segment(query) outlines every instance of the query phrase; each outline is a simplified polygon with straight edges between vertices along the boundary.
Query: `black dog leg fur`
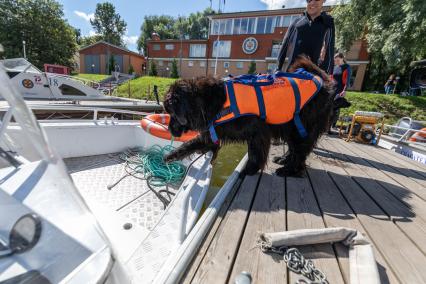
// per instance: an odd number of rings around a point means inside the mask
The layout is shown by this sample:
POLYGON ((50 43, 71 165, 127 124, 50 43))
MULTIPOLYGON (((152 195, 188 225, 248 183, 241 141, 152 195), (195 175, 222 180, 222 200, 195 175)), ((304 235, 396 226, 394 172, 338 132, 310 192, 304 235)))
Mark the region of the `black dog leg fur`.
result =
POLYGON ((212 143, 206 143, 201 135, 191 140, 184 143, 178 148, 174 150, 165 156, 164 159, 165 162, 170 162, 183 159, 188 156, 197 152, 204 154, 209 151, 213 151, 213 161, 216 157, 220 146, 212 143))

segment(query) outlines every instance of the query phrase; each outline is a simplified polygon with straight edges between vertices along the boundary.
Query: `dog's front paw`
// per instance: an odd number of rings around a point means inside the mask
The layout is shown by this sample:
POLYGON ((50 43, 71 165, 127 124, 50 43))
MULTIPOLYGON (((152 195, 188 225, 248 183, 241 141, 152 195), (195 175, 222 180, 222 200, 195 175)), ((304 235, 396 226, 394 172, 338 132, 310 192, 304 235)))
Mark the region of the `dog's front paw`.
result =
POLYGON ((278 176, 283 177, 285 176, 290 177, 304 177, 304 169, 301 169, 297 170, 293 168, 289 167, 280 167, 282 168, 278 168, 275 172, 278 176))
POLYGON ((174 162, 174 161, 178 160, 176 154, 174 152, 170 152, 172 153, 167 154, 163 157, 163 161, 166 163, 174 162))

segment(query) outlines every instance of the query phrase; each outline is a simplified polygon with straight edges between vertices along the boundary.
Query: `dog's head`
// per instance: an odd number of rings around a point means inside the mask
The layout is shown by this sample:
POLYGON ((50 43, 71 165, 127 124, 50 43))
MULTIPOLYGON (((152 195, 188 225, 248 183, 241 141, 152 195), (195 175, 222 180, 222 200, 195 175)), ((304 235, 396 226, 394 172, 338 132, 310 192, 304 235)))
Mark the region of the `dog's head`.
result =
POLYGON ((225 102, 226 98, 224 91, 224 86, 222 81, 211 77, 202 77, 195 79, 188 79, 178 80, 170 86, 169 92, 167 94, 164 101, 164 106, 165 110, 170 116, 169 130, 174 137, 179 137, 184 133, 190 130, 199 131, 204 131, 220 110, 225 102))
POLYGON ((347 108, 351 106, 351 103, 348 101, 343 97, 339 97, 335 99, 333 103, 333 109, 347 108))

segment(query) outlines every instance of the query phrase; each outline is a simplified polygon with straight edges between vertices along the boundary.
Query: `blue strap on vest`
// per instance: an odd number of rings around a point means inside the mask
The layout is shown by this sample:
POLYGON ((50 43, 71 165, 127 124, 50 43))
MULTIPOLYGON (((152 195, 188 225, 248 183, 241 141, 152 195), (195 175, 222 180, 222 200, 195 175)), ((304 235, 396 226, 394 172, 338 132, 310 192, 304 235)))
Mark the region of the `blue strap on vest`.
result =
POLYGON ((263 94, 261 89, 259 85, 254 86, 254 87, 256 94, 259 111, 260 118, 263 120, 267 119, 266 118, 266 111, 265 107, 263 94))
POLYGON ((293 89, 293 91, 295 98, 295 111, 293 120, 300 135, 303 138, 307 137, 307 133, 302 123, 299 115, 300 111, 300 107, 301 99, 299 89, 296 83, 293 78, 288 78, 289 81, 293 89))
POLYGON ((228 93, 230 101, 230 108, 233 113, 234 113, 235 117, 239 116, 240 113, 238 107, 236 100, 233 84, 233 82, 232 80, 228 80, 226 83, 228 93))

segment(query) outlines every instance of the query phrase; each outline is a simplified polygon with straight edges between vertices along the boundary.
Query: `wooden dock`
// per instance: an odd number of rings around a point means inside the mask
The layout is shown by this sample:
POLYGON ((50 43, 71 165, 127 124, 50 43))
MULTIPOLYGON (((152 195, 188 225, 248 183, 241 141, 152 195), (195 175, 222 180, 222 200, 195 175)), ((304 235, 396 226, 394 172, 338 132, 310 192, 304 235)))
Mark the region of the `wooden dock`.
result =
MULTIPOLYGON (((267 169, 261 174, 245 177, 241 184, 228 197, 221 209, 219 215, 184 276, 182 283, 234 283, 236 276, 245 270, 251 274, 253 283, 294 283, 302 277, 288 270, 283 260, 277 255, 264 253, 255 245, 259 232, 275 232, 307 228, 342 227, 355 228, 364 234, 374 246, 374 251, 382 283, 426 283, 426 166, 390 151, 371 146, 349 143, 337 138, 324 137, 308 160, 308 167, 305 178, 282 178, 273 174, 277 166, 269 161, 267 169)), ((348 249, 340 244, 324 244, 298 247, 306 258, 312 259, 315 265, 325 273, 330 284, 339 283, 349 283, 348 249)), ((270 159, 283 153, 283 146, 274 146, 270 155, 270 159)))

